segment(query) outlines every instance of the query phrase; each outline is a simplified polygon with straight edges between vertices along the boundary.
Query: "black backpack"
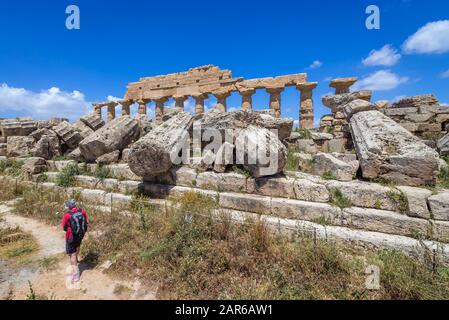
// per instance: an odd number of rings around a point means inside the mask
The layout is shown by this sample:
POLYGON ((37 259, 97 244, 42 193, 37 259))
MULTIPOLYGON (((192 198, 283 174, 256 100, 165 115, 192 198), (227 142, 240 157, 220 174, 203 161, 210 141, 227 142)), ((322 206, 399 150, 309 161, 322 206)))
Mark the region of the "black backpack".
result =
POLYGON ((71 216, 69 221, 71 230, 73 237, 74 238, 79 239, 83 239, 85 234, 86 228, 86 222, 83 214, 81 209, 80 209, 76 212, 70 213, 71 216))

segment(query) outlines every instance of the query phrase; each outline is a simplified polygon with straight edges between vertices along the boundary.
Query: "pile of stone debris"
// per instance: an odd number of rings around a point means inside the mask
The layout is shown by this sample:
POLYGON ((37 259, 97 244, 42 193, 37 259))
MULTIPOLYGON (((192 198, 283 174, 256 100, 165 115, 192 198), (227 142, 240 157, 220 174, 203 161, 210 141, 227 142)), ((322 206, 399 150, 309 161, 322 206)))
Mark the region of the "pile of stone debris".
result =
MULTIPOLYGON (((65 156, 79 162, 96 163, 102 165, 120 162, 127 163, 132 172, 145 180, 164 175, 175 166, 185 165, 200 171, 212 170, 219 173, 226 172, 236 163, 254 177, 271 176, 283 172, 288 160, 288 147, 293 145, 299 152, 293 153, 298 170, 305 171, 309 165, 310 173, 321 176, 328 173, 337 180, 349 181, 357 177, 368 179, 387 179, 397 184, 410 186, 434 185, 441 165, 438 152, 386 115, 379 103, 371 104, 371 92, 348 92, 324 97, 325 104, 330 106, 334 113, 341 114, 342 121, 347 124, 349 132, 347 138, 355 148, 352 153, 342 148, 330 153, 329 146, 336 136, 329 133, 312 131, 309 140, 300 138, 298 132, 292 132, 293 119, 277 118, 270 110, 249 112, 245 111, 224 112, 214 109, 203 114, 195 115, 182 111, 176 110, 167 114, 159 126, 125 114, 106 123, 94 112, 83 117, 72 125, 65 119, 54 118, 47 121, 35 121, 23 118, 0 120, 0 156, 34 159, 28 169, 32 175, 45 170, 45 161, 65 156), (321 143, 322 150, 304 148, 310 143, 321 143), (216 148, 209 148, 211 140, 216 148), (273 168, 269 161, 273 161, 277 164, 273 168)), ((445 135, 438 143, 438 149, 441 155, 449 154, 449 135, 445 135)), ((414 103, 420 99, 412 99, 414 103)))

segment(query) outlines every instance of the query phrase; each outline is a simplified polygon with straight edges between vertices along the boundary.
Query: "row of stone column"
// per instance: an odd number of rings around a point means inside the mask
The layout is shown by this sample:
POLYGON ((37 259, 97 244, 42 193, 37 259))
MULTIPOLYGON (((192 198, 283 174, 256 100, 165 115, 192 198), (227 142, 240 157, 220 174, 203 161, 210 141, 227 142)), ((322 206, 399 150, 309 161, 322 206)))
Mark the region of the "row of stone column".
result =
MULTIPOLYGON (((107 114, 108 122, 116 118, 116 106, 122 105, 122 115, 130 115, 130 106, 136 102, 138 105, 138 114, 147 115, 147 104, 154 100, 155 104, 155 122, 158 124, 162 122, 164 111, 164 104, 168 101, 169 97, 162 97, 160 98, 135 100, 123 100, 115 102, 108 102, 94 105, 95 111, 101 117, 102 107, 107 107, 107 114)), ((313 127, 314 114, 312 92, 317 86, 316 82, 298 84, 296 87, 300 92, 300 127, 309 129, 313 127)), ((281 94, 286 87, 269 87, 265 89, 270 94, 269 106, 277 118, 281 117, 281 94)), ((253 110, 252 101, 252 96, 256 93, 256 88, 245 88, 238 91, 242 97, 242 103, 241 107, 243 111, 251 112, 253 110)), ((222 91, 211 93, 216 97, 217 101, 215 108, 223 112, 227 112, 227 105, 226 101, 233 91, 222 91)), ((205 94, 192 95, 195 101, 195 113, 198 114, 204 113, 205 108, 204 105, 205 100, 209 98, 209 94, 205 94)), ((172 97, 175 101, 175 108, 179 110, 184 110, 184 103, 190 97, 187 95, 172 97)))

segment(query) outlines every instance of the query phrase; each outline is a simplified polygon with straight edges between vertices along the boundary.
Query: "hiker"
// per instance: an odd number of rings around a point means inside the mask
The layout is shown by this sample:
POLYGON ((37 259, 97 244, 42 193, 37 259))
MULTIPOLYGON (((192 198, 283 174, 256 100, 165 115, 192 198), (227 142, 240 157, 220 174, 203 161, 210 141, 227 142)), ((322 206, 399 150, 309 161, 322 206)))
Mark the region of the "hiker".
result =
POLYGON ((72 267, 72 282, 80 282, 80 274, 78 266, 78 257, 82 241, 87 231, 87 227, 88 223, 86 211, 83 209, 79 209, 77 206, 76 200, 71 199, 66 202, 65 206, 68 211, 64 215, 62 221, 62 227, 66 234, 66 253, 69 255, 70 263, 72 267))

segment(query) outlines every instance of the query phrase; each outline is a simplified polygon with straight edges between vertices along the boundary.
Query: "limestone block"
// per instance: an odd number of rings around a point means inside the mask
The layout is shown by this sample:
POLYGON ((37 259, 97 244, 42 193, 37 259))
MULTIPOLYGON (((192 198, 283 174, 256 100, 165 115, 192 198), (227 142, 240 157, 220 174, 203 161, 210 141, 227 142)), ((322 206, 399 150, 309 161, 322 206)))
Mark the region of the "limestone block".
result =
POLYGON ((82 139, 84 139, 94 132, 94 130, 93 130, 83 122, 80 120, 79 120, 73 124, 73 128, 81 134, 82 139))
POLYGON ((343 210, 343 214, 345 222, 348 226, 360 229, 385 233, 415 237, 420 236, 424 238, 428 237, 431 233, 431 224, 426 220, 417 218, 413 218, 393 212, 380 210, 353 207, 351 208, 347 208, 343 210))
POLYGON ((86 125, 92 129, 94 131, 96 131, 103 127, 105 125, 105 121, 100 117, 98 115, 96 112, 92 112, 80 118, 80 122, 81 121, 86 125))
POLYGON ((449 191, 444 191, 435 195, 429 196, 428 201, 432 215, 435 220, 449 220, 449 191))
POLYGON ((449 134, 447 134, 437 142, 437 147, 441 155, 449 155, 449 134))
POLYGON ((315 175, 322 176, 326 173, 331 173, 337 180, 344 181, 352 181, 354 174, 354 167, 336 158, 330 154, 323 153, 319 153, 314 156, 313 167, 313 172, 315 175))
POLYGON ((312 221, 323 219, 332 223, 333 224, 340 224, 339 221, 341 217, 341 209, 327 204, 321 203, 308 202, 304 201, 288 199, 276 198, 272 198, 272 215, 277 217, 286 218, 297 219, 301 220, 312 221))
POLYGON ((301 152, 299 153, 295 153, 294 156, 296 160, 297 158, 298 164, 297 170, 304 172, 311 173, 312 173, 313 169, 313 155, 307 153, 303 153, 301 152))
POLYGON ((192 126, 193 122, 193 117, 189 113, 183 112, 179 112, 167 121, 156 127, 132 145, 129 157, 129 165, 131 170, 137 175, 146 179, 166 173, 172 168, 174 160, 178 159, 179 151, 190 142, 188 132, 192 126))
POLYGON ((346 119, 350 120, 354 114, 358 113, 359 112, 372 110, 376 109, 376 106, 365 100, 357 99, 350 102, 344 106, 344 111, 346 118, 346 119))
POLYGON ((28 120, 7 119, 0 121, 0 127, 1 135, 5 137, 18 136, 27 136, 33 132, 38 129, 38 124, 36 121, 28 120))
POLYGON ((427 113, 429 114, 409 114, 405 115, 404 119, 407 121, 409 121, 417 123, 425 123, 431 121, 434 117, 435 119, 435 115, 433 114, 427 113))
POLYGON ((367 101, 371 101, 372 92, 367 90, 363 90, 365 91, 360 91, 348 93, 333 95, 324 96, 322 100, 323 104, 331 109, 334 114, 339 111, 343 111, 345 105, 355 100, 359 99, 367 101))
POLYGON ((7 143, 0 143, 0 156, 6 156, 7 154, 7 143))
POLYGON ((98 190, 82 189, 81 194, 83 201, 96 204, 99 205, 106 205, 106 200, 105 195, 106 197, 106 192, 102 190, 98 190))
POLYGON ((294 187, 295 179, 289 177, 276 176, 272 177, 254 178, 249 178, 247 182, 247 192, 265 196, 278 197, 295 198, 295 192, 294 187))
POLYGON ((426 94, 428 95, 421 95, 409 97, 400 100, 392 104, 392 108, 401 108, 418 107, 439 105, 439 103, 435 96, 430 94, 426 94))
POLYGON ((109 193, 105 194, 105 204, 106 206, 125 207, 131 204, 133 197, 131 196, 121 194, 117 193, 109 193))
POLYGON ((263 214, 271 214, 271 199, 267 197, 262 196, 245 194, 231 193, 220 193, 219 199, 219 203, 220 207, 237 210, 256 213, 263 214))
POLYGON ((56 168, 57 171, 61 171, 66 167, 70 165, 77 165, 77 163, 75 161, 71 160, 66 160, 62 161, 55 161, 54 164, 56 168))
POLYGON ((45 159, 37 157, 30 157, 32 158, 27 158, 24 162, 22 169, 29 174, 33 175, 34 174, 39 174, 43 172, 47 171, 47 165, 45 159))
POLYGON ((310 154, 316 154, 318 151, 316 146, 313 140, 311 139, 300 139, 297 141, 297 145, 298 151, 310 154))
POLYGON ((118 150, 116 150, 109 153, 105 154, 104 154, 96 159, 96 163, 100 165, 107 165, 118 162, 120 155, 120 151, 118 150))
POLYGON ((122 161, 124 162, 128 162, 129 158, 129 157, 131 150, 130 148, 125 148, 124 150, 123 148, 122 155, 122 161))
POLYGON ((35 141, 33 137, 25 136, 8 136, 7 139, 7 156, 10 157, 26 157, 30 155, 35 143, 35 141))
POLYGON ((431 217, 429 209, 428 210, 427 199, 433 194, 430 190, 412 187, 404 186, 398 186, 397 188, 404 194, 407 199, 407 215, 421 218, 430 219, 431 217))
POLYGON ((208 172, 204 172, 198 174, 196 178, 196 187, 204 189, 210 189, 218 191, 246 192, 246 177, 243 175, 235 173, 222 173, 208 172))
POLYGON ((35 145, 31 151, 31 154, 36 157, 41 157, 48 160, 62 155, 62 152, 59 138, 53 131, 46 129, 42 130, 46 130, 45 134, 41 135, 39 139, 36 139, 37 141, 35 145))
POLYGON ((115 164, 107 165, 106 168, 108 168, 114 177, 115 177, 122 180, 131 180, 140 181, 143 179, 142 178, 134 174, 131 170, 128 164, 124 163, 126 164, 115 164))
POLYGON ((100 181, 96 178, 91 176, 78 175, 75 179, 76 179, 78 186, 85 188, 94 189, 96 189, 100 181))
POLYGON ((351 129, 354 142, 364 178, 370 178, 383 177, 391 180, 401 185, 416 186, 423 184, 435 184, 439 166, 438 155, 435 151, 428 147, 423 142, 401 126, 378 111, 365 111, 354 115, 351 120, 351 129))
POLYGON ((219 149, 217 152, 214 162, 214 166, 213 168, 215 172, 217 172, 221 173, 225 172, 228 165, 230 165, 234 164, 234 152, 235 146, 229 142, 225 142, 219 149))
POLYGON ((417 114, 418 112, 418 108, 416 107, 399 108, 395 108, 391 107, 384 110, 385 115, 390 116, 404 116, 410 114, 417 114))
POLYGON ((173 168, 170 170, 173 181, 173 183, 179 186, 195 187, 197 184, 197 174, 196 170, 184 166, 180 166, 182 167, 173 168))
POLYGON ((389 187, 383 186, 379 184, 360 181, 343 182, 335 181, 325 181, 326 186, 331 190, 336 189, 340 190, 344 197, 350 201, 352 205, 359 207, 372 208, 393 211, 398 210, 398 204, 392 195, 393 190, 389 187))
POLYGON ((333 135, 328 133, 316 132, 312 132, 312 140, 317 141, 329 140, 333 139, 333 135))
POLYGON ((241 129, 237 135, 235 144, 236 148, 236 160, 237 164, 242 164, 246 169, 250 171, 253 177, 259 177, 275 175, 283 171, 286 163, 287 153, 287 149, 275 134, 267 129, 258 127, 252 125, 246 128, 241 129))
POLYGON ((58 124, 59 125, 53 127, 53 130, 64 143, 71 149, 75 149, 77 148, 79 143, 81 142, 82 138, 81 134, 77 131, 75 129, 71 124, 65 121, 58 124))
POLYGON ((94 161, 99 157, 105 154, 115 151, 121 151, 138 138, 140 134, 139 127, 137 121, 129 116, 122 116, 109 122, 103 127, 87 137, 78 144, 83 158, 89 161, 94 161))
POLYGON ((345 151, 347 142, 347 139, 343 138, 344 139, 335 139, 329 140, 328 144, 329 152, 332 153, 336 152, 338 153, 342 153, 345 151))
POLYGON ((138 192, 139 190, 139 185, 142 183, 138 181, 131 181, 125 180, 127 181, 119 181, 118 185, 118 189, 121 193, 128 194, 133 194, 138 192))
POLYGON ((309 201, 314 202, 328 202, 330 197, 329 193, 325 185, 320 184, 310 181, 306 179, 296 179, 294 183, 295 198, 299 200, 309 201))
POLYGON ((448 243, 449 241, 449 222, 447 221, 432 221, 433 227, 433 239, 439 241, 448 243))

